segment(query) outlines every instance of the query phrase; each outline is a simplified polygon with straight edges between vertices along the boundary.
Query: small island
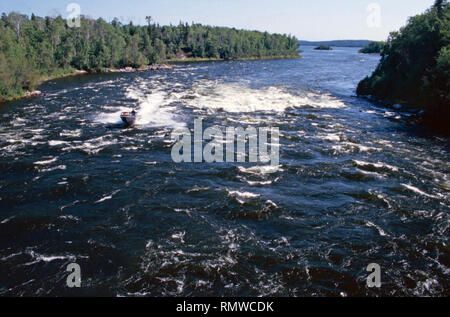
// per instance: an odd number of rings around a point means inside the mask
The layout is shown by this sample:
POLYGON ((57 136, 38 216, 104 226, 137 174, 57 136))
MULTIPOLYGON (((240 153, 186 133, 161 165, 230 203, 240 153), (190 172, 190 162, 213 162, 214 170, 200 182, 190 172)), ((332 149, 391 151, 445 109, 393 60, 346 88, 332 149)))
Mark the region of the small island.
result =
POLYGON ((321 45, 313 49, 316 50, 325 50, 329 51, 334 50, 330 47, 332 46, 326 45, 321 45))
POLYGON ((386 42, 380 41, 375 41, 368 43, 365 47, 360 50, 359 49, 359 53, 368 54, 381 54, 383 51, 386 44, 386 42))

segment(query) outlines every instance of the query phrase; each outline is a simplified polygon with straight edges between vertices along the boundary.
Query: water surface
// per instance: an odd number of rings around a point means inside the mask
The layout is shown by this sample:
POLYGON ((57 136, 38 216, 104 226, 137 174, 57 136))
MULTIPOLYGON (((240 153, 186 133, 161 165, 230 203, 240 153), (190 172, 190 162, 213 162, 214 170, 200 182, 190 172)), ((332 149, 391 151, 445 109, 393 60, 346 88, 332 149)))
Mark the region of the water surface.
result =
POLYGON ((329 52, 305 47, 302 59, 224 62, 185 64, 171 71, 83 76, 48 82, 40 88, 46 96, 5 104, 0 109, 0 295, 219 296, 267 296, 448 295, 450 258, 449 245, 450 168, 448 141, 404 123, 403 116, 355 97, 356 83, 375 69, 380 57, 358 54, 355 48, 338 48, 329 52), (205 126, 279 126, 281 134, 281 160, 278 172, 272 174, 269 167, 238 163, 204 164, 174 164, 171 158, 171 131, 179 126, 193 128, 194 118, 202 118, 205 126), (73 290, 65 287, 67 264, 77 262, 82 268, 82 289, 73 290), (377 262, 382 268, 382 289, 366 288, 366 266, 377 262), (119 114, 136 104, 140 115, 136 127, 125 129, 120 125, 119 114))

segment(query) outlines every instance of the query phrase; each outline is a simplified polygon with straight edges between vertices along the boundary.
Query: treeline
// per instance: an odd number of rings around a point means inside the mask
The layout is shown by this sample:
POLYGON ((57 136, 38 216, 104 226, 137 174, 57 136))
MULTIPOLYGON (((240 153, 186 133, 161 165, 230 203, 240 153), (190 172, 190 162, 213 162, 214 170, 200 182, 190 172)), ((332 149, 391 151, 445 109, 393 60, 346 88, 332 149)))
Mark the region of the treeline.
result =
POLYGON ((0 100, 23 95, 24 91, 33 89, 44 78, 72 72, 76 69, 92 72, 99 72, 107 68, 138 67, 145 65, 162 63, 171 59, 189 57, 231 60, 236 59, 287 56, 298 55, 298 41, 295 37, 254 31, 238 30, 230 28, 205 26, 198 24, 181 23, 177 26, 163 26, 153 23, 151 17, 147 17, 148 26, 136 26, 131 23, 123 25, 115 18, 110 24, 102 19, 94 20, 82 16, 80 27, 70 28, 62 17, 46 17, 28 16, 16 13, 2 14, 0 21, 0 100))
POLYGON ((387 43, 384 47, 381 61, 373 74, 359 83, 357 90, 358 95, 372 95, 380 99, 396 103, 400 103, 424 110, 424 118, 427 123, 449 131, 450 111, 450 6, 448 2, 443 0, 436 0, 435 5, 423 14, 412 17, 406 26, 399 31, 391 33, 387 43))
POLYGON ((299 43, 302 46, 314 46, 327 45, 333 47, 355 47, 359 48, 363 47, 369 43, 371 42, 368 40, 344 40, 324 41, 306 41, 300 40, 299 43))
POLYGON ((386 44, 386 42, 378 41, 374 41, 369 43, 368 43, 365 47, 358 51, 361 53, 368 54, 381 54, 386 44))
POLYGON ((314 50, 333 50, 331 46, 327 45, 321 45, 319 46, 314 48, 314 50))

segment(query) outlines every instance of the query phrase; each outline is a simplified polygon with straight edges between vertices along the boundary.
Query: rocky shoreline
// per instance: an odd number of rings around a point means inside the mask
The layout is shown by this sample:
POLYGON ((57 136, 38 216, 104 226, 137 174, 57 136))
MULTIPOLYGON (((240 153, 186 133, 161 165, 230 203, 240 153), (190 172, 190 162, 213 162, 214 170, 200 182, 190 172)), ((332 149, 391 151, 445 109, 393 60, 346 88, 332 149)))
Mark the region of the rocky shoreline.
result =
POLYGON ((105 71, 108 73, 130 73, 144 71, 168 70, 172 70, 173 66, 165 64, 154 64, 150 65, 142 66, 138 68, 128 67, 116 69, 112 68, 109 68, 105 71))
MULTIPOLYGON (((138 68, 129 67, 121 68, 115 69, 117 68, 109 68, 101 72, 106 73, 131 73, 145 71, 170 70, 174 69, 174 66, 165 64, 154 64, 142 66, 138 68)), ((0 97, 0 103, 28 98, 33 98, 41 96, 42 92, 39 90, 32 91, 25 91, 23 96, 15 98, 3 100, 0 97)), ((43 82, 72 76, 89 74, 89 72, 85 70, 74 70, 73 72, 65 75, 61 76, 46 78, 43 82)))
POLYGON ((39 96, 43 93, 42 92, 38 90, 35 90, 31 92, 30 91, 26 91, 25 96, 23 97, 27 98, 31 98, 39 96))

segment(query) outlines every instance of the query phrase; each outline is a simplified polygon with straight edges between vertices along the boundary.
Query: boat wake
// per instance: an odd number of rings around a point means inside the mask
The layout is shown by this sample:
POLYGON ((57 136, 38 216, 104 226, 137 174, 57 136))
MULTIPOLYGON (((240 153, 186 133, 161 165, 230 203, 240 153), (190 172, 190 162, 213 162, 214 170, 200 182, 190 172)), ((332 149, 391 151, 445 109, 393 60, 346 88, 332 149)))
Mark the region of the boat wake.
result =
POLYGON ((100 123, 115 124, 121 124, 120 116, 122 112, 129 111, 134 106, 138 113, 136 125, 140 126, 155 127, 166 126, 176 128, 186 126, 175 114, 180 105, 192 109, 196 112, 205 110, 211 114, 220 111, 234 114, 239 113, 271 112, 276 113, 284 112, 289 109, 305 107, 318 108, 342 108, 346 106, 344 102, 330 95, 311 92, 303 92, 299 94, 294 94, 281 87, 267 87, 259 89, 250 87, 247 82, 235 83, 227 83, 210 80, 195 81, 188 89, 179 90, 180 83, 167 81, 157 86, 155 82, 142 80, 127 88, 125 95, 129 102, 125 105, 121 105, 117 107, 105 106, 103 110, 114 111, 101 113, 97 116, 95 121, 100 123))
POLYGON ((135 125, 147 127, 163 127, 161 126, 176 128, 183 127, 184 123, 178 120, 173 112, 174 108, 171 104, 173 100, 169 97, 168 93, 162 90, 158 90, 150 91, 139 89, 139 87, 127 87, 125 96, 129 101, 127 105, 121 105, 116 107, 106 106, 102 107, 102 110, 109 110, 109 112, 102 112, 95 117, 95 122, 105 124, 123 125, 123 123, 120 117, 123 112, 128 112, 132 109, 136 109, 137 115, 135 125))

